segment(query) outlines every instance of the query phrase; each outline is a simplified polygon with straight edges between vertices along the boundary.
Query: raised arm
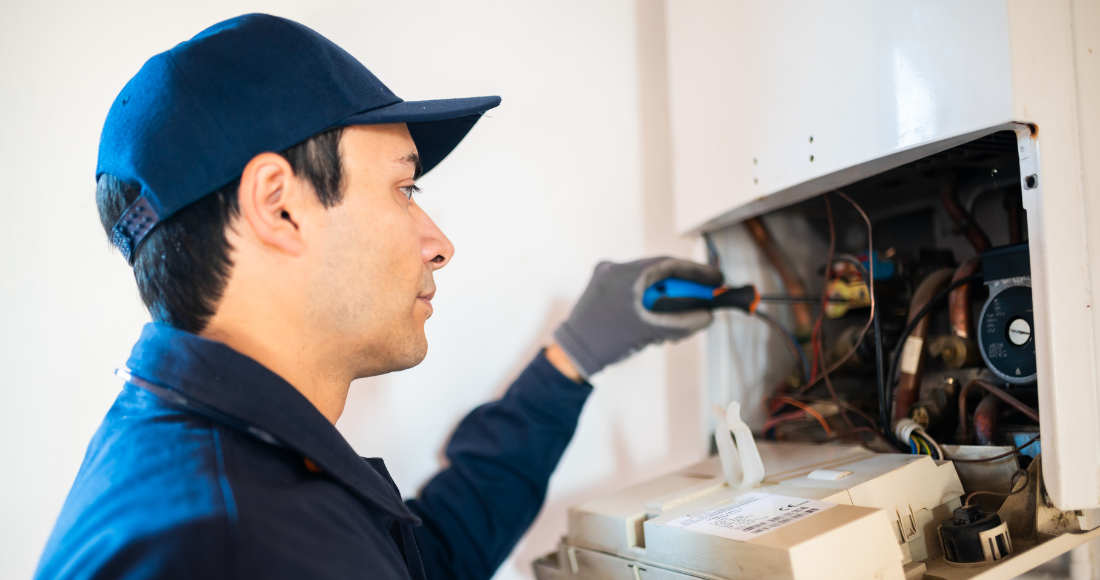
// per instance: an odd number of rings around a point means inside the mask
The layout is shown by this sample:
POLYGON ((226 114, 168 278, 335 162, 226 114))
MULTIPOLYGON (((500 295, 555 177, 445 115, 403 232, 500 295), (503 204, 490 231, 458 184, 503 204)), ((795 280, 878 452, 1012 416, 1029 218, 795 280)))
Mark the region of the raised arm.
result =
POLYGON ((705 266, 664 257, 623 264, 600 263, 589 285, 567 321, 554 333, 557 343, 536 357, 500 400, 478 407, 460 423, 445 451, 450 465, 429 482, 419 497, 407 503, 424 522, 414 532, 429 579, 489 579, 534 520, 545 498, 548 482, 574 432, 580 412, 593 387, 582 380, 650 344, 683 338, 706 326, 712 319, 709 312, 657 314, 643 310, 641 298, 646 286, 668 277, 684 278, 715 285, 721 283, 721 273, 705 266))

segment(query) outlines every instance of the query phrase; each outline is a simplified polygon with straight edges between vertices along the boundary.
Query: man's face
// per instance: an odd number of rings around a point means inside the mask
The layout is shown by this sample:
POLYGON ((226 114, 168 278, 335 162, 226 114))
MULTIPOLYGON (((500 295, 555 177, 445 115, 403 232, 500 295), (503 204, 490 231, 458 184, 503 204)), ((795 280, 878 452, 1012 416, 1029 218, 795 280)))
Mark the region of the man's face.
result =
POLYGON ((312 282, 312 304, 316 311, 310 319, 319 326, 316 335, 333 337, 346 352, 359 378, 409 368, 423 361, 428 348, 423 326, 432 313, 431 299, 436 291, 432 273, 449 262, 455 248, 412 198, 419 165, 416 148, 405 124, 348 127, 344 132, 340 145, 344 174, 344 202, 324 212, 326 225, 318 234, 319 264, 312 282))

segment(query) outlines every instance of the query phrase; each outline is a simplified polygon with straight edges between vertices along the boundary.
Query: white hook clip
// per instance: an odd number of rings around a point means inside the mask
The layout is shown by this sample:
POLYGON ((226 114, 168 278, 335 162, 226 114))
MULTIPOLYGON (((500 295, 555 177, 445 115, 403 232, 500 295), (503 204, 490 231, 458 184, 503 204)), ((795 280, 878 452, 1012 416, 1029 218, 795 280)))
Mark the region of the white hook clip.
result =
POLYGON ((713 405, 712 409, 718 424, 715 433, 715 438, 724 475, 729 486, 734 489, 750 489, 757 486, 763 479, 765 474, 764 467, 750 429, 740 418, 740 404, 733 401, 725 411, 718 405, 713 405))

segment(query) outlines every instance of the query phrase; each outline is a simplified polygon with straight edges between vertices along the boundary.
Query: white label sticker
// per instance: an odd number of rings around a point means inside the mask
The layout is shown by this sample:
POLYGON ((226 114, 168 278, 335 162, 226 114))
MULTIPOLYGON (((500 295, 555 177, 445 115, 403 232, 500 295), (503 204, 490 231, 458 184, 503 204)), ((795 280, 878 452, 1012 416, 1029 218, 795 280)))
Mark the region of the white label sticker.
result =
POLYGON ((686 516, 667 522, 667 526, 709 534, 739 541, 746 541, 814 514, 838 505, 834 503, 756 492, 752 492, 735 498, 732 503, 692 516, 686 516))
POLYGON ((902 373, 912 375, 917 373, 918 366, 922 352, 923 344, 923 339, 918 337, 909 336, 903 348, 900 368, 902 373))

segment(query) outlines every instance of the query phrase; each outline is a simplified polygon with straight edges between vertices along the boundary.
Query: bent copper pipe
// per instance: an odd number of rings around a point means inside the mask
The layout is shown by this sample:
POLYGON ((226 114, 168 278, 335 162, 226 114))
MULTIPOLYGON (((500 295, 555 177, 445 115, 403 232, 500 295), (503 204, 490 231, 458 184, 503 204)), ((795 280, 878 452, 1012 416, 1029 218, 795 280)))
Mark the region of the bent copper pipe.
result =
POLYGON ((962 438, 965 439, 967 432, 967 406, 966 402, 967 396, 974 387, 980 387, 1037 423, 1039 423, 1039 416, 1038 412, 1001 389, 985 381, 978 379, 974 379, 965 384, 959 394, 959 430, 962 438))
POLYGON ((990 394, 983 398, 974 413, 974 420, 975 442, 979 445, 994 445, 997 428, 997 423, 1002 403, 999 398, 990 394))
MULTIPOLYGON (((749 232, 760 250, 775 269, 781 280, 788 294, 792 296, 807 296, 804 285, 774 241, 762 220, 758 217, 748 219, 744 222, 749 232)), ((792 304, 792 309, 796 325, 795 333, 799 336, 806 336, 810 334, 813 325, 810 304, 792 304)))
POLYGON ((941 200, 947 213, 961 230, 978 253, 988 250, 991 246, 991 242, 983 230, 974 221, 969 213, 964 209, 959 201, 955 184, 953 179, 944 183, 940 186, 941 200))
MULTIPOLYGON (((907 416, 910 408, 918 397, 924 362, 924 342, 927 337, 929 324, 929 316, 920 320, 908 338, 903 348, 900 378, 895 397, 896 402, 894 416, 896 420, 907 416)), ((954 273, 952 269, 946 268, 937 271, 926 277, 918 286, 909 305, 909 322, 941 290, 948 285, 954 273)))

